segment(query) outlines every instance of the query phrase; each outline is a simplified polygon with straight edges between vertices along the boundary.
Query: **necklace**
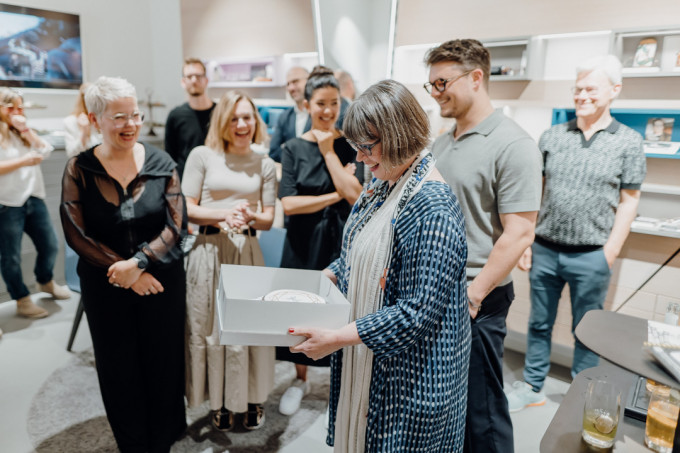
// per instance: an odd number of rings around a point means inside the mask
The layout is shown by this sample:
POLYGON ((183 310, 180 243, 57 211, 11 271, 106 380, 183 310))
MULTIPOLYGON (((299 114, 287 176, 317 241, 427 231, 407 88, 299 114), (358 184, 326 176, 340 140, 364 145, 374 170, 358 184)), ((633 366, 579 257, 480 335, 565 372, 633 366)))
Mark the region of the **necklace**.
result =
POLYGON ((113 164, 111 159, 102 157, 100 161, 105 170, 112 176, 121 183, 121 186, 126 187, 131 180, 138 174, 136 157, 133 149, 132 160, 128 160, 124 166, 116 168, 113 164))

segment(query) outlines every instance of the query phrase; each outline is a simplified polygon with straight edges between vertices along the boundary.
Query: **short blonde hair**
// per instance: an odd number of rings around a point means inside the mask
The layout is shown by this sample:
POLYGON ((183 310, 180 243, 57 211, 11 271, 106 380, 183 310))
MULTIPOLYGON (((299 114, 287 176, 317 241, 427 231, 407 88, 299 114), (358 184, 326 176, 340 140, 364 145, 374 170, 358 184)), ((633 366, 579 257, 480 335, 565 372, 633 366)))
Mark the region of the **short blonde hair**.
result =
POLYGON ((116 77, 107 77, 103 76, 98 78, 96 82, 86 87, 84 96, 85 100, 85 104, 88 111, 100 117, 106 109, 109 102, 124 98, 132 98, 137 99, 136 89, 132 84, 125 79, 116 77))
POLYGON ((381 139, 382 159, 387 165, 393 167, 403 164, 409 159, 416 155, 429 144, 430 129, 428 117, 415 97, 403 84, 393 80, 384 80, 371 86, 358 97, 347 109, 343 126, 343 130, 346 137, 353 142, 359 143, 381 139))
POLYGON ((266 125, 259 114, 257 109, 251 98, 246 94, 242 92, 233 90, 227 92, 221 97, 214 110, 211 116, 210 124, 205 143, 207 147, 217 150, 227 152, 228 144, 234 140, 229 133, 229 126, 234 114, 237 104, 242 100, 247 100, 252 106, 256 123, 252 143, 262 144, 267 136, 266 125))

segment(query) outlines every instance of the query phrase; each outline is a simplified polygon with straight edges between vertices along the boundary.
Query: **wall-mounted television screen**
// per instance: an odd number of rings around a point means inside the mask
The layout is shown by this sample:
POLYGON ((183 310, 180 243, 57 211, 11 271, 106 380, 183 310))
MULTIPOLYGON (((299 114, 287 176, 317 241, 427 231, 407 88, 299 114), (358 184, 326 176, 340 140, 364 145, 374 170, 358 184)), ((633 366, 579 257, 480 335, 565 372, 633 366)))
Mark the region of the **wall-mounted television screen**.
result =
POLYGON ((79 16, 77 15, 0 3, 0 86, 35 88, 77 88, 82 82, 82 57, 79 16))

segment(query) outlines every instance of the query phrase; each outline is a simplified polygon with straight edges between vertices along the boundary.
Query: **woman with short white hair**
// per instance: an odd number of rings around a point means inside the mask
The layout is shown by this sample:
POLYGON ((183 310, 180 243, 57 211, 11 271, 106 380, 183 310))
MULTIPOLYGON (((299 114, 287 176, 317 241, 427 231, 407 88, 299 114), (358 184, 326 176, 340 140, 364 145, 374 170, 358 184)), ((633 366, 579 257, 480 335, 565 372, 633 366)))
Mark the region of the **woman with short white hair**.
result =
POLYGON ((186 429, 185 410, 183 394, 184 378, 185 277, 181 241, 186 229, 186 210, 175 163, 165 152, 147 144, 137 143, 144 117, 138 107, 135 87, 124 79, 101 77, 86 89, 85 98, 90 121, 102 135, 102 143, 68 160, 63 179, 61 215, 66 240, 80 257, 78 266, 84 306, 92 338, 99 381, 107 417, 121 452, 167 452, 186 429))

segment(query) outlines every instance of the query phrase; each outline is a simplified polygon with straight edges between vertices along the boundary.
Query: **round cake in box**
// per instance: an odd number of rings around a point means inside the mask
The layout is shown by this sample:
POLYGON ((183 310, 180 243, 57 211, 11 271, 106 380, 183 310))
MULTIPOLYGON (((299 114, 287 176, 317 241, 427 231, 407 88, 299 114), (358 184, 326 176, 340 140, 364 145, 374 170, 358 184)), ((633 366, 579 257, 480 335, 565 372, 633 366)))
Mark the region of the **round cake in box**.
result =
POLYGON ((288 289, 278 289, 266 294, 262 300, 269 301, 295 302, 308 303, 325 303, 325 299, 316 294, 302 290, 288 289))

